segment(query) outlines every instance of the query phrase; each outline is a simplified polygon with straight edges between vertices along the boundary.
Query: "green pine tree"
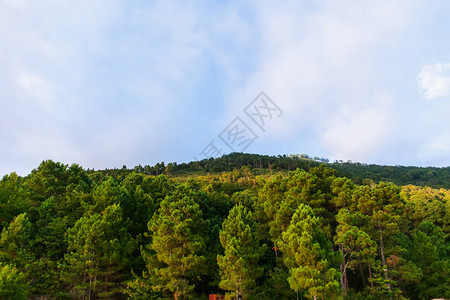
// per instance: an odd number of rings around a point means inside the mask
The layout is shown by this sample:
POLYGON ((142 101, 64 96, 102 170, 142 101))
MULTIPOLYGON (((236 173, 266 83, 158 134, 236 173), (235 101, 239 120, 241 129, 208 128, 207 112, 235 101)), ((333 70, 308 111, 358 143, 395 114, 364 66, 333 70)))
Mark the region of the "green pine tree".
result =
POLYGON ((78 220, 74 227, 68 230, 68 252, 65 256, 66 264, 62 266, 62 275, 66 281, 74 298, 97 297, 109 298, 114 297, 121 293, 124 287, 125 278, 123 278, 128 261, 129 254, 132 253, 136 245, 134 241, 126 231, 122 219, 122 211, 119 205, 114 204, 106 208, 103 212, 89 216, 85 216, 78 220))
POLYGON ((166 197, 160 204, 160 208, 149 223, 148 227, 152 235, 152 243, 143 251, 144 260, 146 260, 148 272, 153 276, 153 289, 156 291, 164 291, 173 293, 175 299, 184 298, 188 298, 193 295, 195 286, 196 278, 205 272, 204 268, 205 257, 201 254, 204 250, 205 246, 204 240, 201 234, 205 223, 202 217, 202 213, 199 207, 191 197, 185 196, 181 191, 174 195, 166 197))
POLYGON ((232 208, 227 219, 223 222, 220 234, 220 241, 224 249, 224 255, 218 255, 217 259, 221 277, 219 287, 228 291, 236 291, 236 300, 239 295, 248 296, 255 284, 255 280, 261 275, 263 270, 258 264, 259 259, 264 251, 266 247, 260 247, 256 237, 255 224, 251 212, 240 203, 232 208))
POLYGON ((312 209, 309 205, 300 204, 295 213, 288 228, 282 235, 282 240, 280 248, 284 255, 284 262, 289 269, 289 275, 288 280, 292 290, 298 292, 307 291, 310 296, 315 299, 319 297, 330 299, 334 297, 339 288, 339 284, 337 280, 339 273, 332 266, 336 259, 336 255, 333 251, 331 242, 327 240, 324 233, 320 227, 320 223, 318 219, 314 214, 312 209))
POLYGON ((26 281, 26 276, 16 268, 9 265, 4 265, 0 262, 0 299, 9 300, 23 300, 28 299, 28 284, 26 281))
POLYGON ((347 269, 353 269, 362 263, 371 261, 375 258, 377 249, 376 244, 370 237, 369 235, 356 225, 363 216, 359 214, 352 214, 346 209, 341 209, 336 217, 338 224, 335 237, 335 242, 342 254, 343 259, 340 268, 341 273, 340 282, 344 295, 347 293, 348 289, 347 269))

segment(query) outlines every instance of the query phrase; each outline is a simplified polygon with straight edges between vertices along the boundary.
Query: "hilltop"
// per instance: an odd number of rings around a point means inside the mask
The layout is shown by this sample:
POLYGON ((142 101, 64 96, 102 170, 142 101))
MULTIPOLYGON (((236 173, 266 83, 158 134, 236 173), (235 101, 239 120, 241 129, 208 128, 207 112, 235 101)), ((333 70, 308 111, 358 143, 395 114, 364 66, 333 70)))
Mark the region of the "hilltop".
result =
POLYGON ((398 185, 406 185, 410 184, 420 186, 429 186, 435 188, 450 188, 450 167, 441 167, 393 166, 370 164, 349 161, 347 162, 340 161, 330 162, 327 158, 312 157, 306 154, 269 156, 265 155, 242 153, 232 153, 217 158, 213 158, 196 161, 192 161, 188 163, 170 163, 166 164, 162 162, 152 166, 147 165, 143 166, 139 165, 131 169, 126 168, 101 170, 99 172, 116 176, 128 174, 134 172, 150 175, 154 175, 165 174, 174 177, 185 177, 219 173, 231 171, 235 169, 239 169, 244 166, 248 166, 252 168, 254 174, 259 175, 263 175, 281 173, 287 174, 287 172, 298 168, 307 171, 314 167, 322 165, 335 169, 338 175, 352 179, 357 184, 361 184, 384 181, 392 182, 398 185))

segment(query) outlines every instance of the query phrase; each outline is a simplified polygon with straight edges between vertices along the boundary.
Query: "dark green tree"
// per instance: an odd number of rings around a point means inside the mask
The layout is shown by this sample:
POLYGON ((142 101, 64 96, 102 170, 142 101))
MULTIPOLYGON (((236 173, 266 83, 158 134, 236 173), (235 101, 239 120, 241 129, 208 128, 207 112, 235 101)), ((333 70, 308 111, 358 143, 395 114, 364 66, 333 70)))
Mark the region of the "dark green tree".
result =
POLYGON ((376 255, 377 248, 376 247, 376 243, 371 239, 369 235, 357 226, 356 226, 363 217, 360 215, 353 215, 346 209, 341 209, 336 217, 338 224, 336 231, 335 242, 342 254, 343 259, 340 268, 341 274, 340 281, 344 296, 347 292, 349 287, 348 284, 347 269, 354 269, 362 263, 366 263, 374 260, 376 255))
POLYGON ((88 215, 83 217, 76 223, 74 227, 68 230, 68 252, 65 256, 66 263, 62 267, 62 275, 66 281, 71 293, 74 298, 84 298, 89 297, 112 298, 116 297, 121 294, 125 285, 126 275, 126 267, 129 262, 129 256, 134 250, 136 246, 134 241, 126 230, 122 220, 122 211, 119 205, 113 204, 99 214, 88 215))
POLYGON ((450 298, 450 258, 449 247, 445 241, 445 236, 441 228, 437 227, 432 222, 423 221, 413 233, 412 238, 411 259, 417 266, 421 268, 423 275, 421 281, 415 285, 415 290, 421 299, 442 298, 450 298))

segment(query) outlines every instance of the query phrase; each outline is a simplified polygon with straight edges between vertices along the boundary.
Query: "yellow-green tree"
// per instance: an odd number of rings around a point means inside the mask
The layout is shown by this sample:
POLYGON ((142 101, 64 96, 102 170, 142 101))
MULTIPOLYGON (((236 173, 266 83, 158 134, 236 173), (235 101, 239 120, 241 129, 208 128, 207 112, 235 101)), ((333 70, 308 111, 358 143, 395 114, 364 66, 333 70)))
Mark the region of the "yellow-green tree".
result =
POLYGON ((28 298, 28 284, 26 281, 26 276, 16 268, 9 265, 4 265, 0 262, 0 299, 11 300, 24 300, 28 298))

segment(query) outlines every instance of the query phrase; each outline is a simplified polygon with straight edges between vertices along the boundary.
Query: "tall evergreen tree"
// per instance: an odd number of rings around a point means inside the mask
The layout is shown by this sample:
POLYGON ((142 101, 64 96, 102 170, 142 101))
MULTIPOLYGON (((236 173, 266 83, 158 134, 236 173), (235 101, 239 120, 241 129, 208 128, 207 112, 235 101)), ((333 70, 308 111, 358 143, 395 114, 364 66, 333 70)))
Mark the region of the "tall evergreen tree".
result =
POLYGON ((411 259, 417 266, 421 268, 423 275, 422 279, 419 283, 415 285, 415 290, 421 299, 442 298, 446 299, 450 297, 450 248, 445 241, 445 236, 442 229, 427 221, 423 221, 413 233, 412 238, 411 259))
POLYGON ((11 173, 10 175, 5 175, 0 181, 0 231, 5 227, 9 226, 9 223, 13 220, 15 216, 26 211, 27 207, 27 202, 25 199, 23 189, 21 188, 21 184, 23 180, 15 173, 11 173))
POLYGON ((6 263, 11 264, 17 267, 25 269, 28 265, 32 256, 32 247, 33 241, 32 237, 33 231, 32 225, 28 218, 26 213, 24 213, 16 216, 9 226, 3 229, 0 239, 0 261, 6 263))
POLYGON ((307 291, 310 296, 315 299, 318 297, 327 298, 332 298, 338 290, 339 286, 337 279, 339 275, 333 265, 336 261, 336 256, 332 249, 332 244, 326 238, 324 233, 320 227, 319 219, 315 216, 311 207, 307 205, 300 204, 294 215, 288 228, 282 235, 282 240, 280 248, 284 255, 284 261, 289 270, 289 274, 288 281, 292 289, 298 293, 300 291, 307 291))
POLYGON ((96 297, 107 298, 113 298, 120 294, 124 286, 124 282, 126 278, 123 278, 128 261, 129 254, 133 252, 135 245, 134 241, 125 229, 122 219, 122 211, 119 205, 115 204, 107 207, 102 213, 83 217, 76 223, 74 227, 68 230, 68 252, 65 257, 66 265, 62 265, 62 275, 66 281, 74 298, 96 297))
POLYGON ((144 259, 146 260, 149 273, 154 276, 153 288, 157 291, 169 291, 174 294, 175 299, 187 299, 193 295, 195 286, 196 278, 204 272, 203 264, 206 258, 202 255, 205 245, 201 232, 205 223, 202 217, 202 213, 199 207, 191 197, 185 196, 181 191, 174 195, 166 197, 161 203, 158 211, 149 222, 148 227, 152 235, 152 242, 143 253, 144 259))
POLYGON ((236 291, 236 300, 239 294, 246 296, 250 295, 251 290, 255 284, 255 280, 261 275, 263 270, 258 264, 258 262, 265 248, 264 246, 260 247, 256 237, 255 224, 251 212, 240 203, 232 208, 227 219, 223 222, 220 234, 220 241, 224 249, 224 255, 218 255, 217 259, 221 278, 219 286, 226 291, 236 291))
MULTIPOLYGON (((336 218, 339 225, 337 227, 335 239, 335 243, 341 252, 343 260, 340 266, 341 275, 340 280, 341 286, 345 295, 347 293, 348 289, 347 269, 353 269, 359 264, 361 267, 361 262, 367 262, 374 258, 376 254, 376 243, 371 239, 369 235, 357 226, 359 219, 364 216, 358 215, 353 215, 346 209, 341 209, 336 218)), ((361 274, 362 278, 364 281, 364 274, 361 274)))

